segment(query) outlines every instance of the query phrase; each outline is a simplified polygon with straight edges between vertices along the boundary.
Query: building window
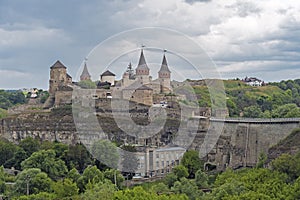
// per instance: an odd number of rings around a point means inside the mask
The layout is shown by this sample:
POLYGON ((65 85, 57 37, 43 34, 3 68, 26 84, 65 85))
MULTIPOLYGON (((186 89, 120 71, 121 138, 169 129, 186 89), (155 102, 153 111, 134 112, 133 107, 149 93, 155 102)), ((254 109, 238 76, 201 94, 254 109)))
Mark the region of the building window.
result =
POLYGON ((167 166, 169 166, 169 161, 166 162, 167 166))
POLYGON ((159 168, 159 161, 156 162, 156 167, 159 168))
POLYGON ((164 166, 164 161, 161 161, 161 164, 163 168, 164 166))
POLYGON ((156 158, 159 158, 159 154, 156 154, 156 158))

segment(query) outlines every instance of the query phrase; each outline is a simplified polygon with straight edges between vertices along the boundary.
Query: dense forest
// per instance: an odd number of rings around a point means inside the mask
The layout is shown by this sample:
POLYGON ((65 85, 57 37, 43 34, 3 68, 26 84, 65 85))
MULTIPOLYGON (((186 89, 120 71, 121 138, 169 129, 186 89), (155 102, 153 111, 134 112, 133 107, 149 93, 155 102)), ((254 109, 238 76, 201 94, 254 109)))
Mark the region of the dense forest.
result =
MULTIPOLYGON (((272 161, 267 163, 267 159, 266 155, 261 155, 258 163, 255 168, 246 168, 233 171, 229 169, 224 172, 203 171, 203 162, 198 158, 199 153, 191 149, 184 154, 180 164, 174 168, 172 172, 167 174, 164 178, 151 182, 145 182, 141 184, 131 184, 135 181, 125 180, 129 178, 122 175, 119 171, 107 167, 92 157, 83 145, 79 144, 75 145, 68 145, 57 142, 41 141, 30 138, 26 138, 17 145, 9 142, 4 139, 0 139, 0 194, 4 199, 29 200, 55 199, 60 200, 64 199, 81 200, 87 199, 100 200, 129 200, 134 199, 138 200, 151 199, 163 200, 172 199, 192 200, 233 199, 300 199, 300 153, 294 155, 284 154, 272 161), (8 174, 4 168, 13 168, 20 171, 18 173, 8 174)), ((299 135, 300 130, 297 131, 299 135)))

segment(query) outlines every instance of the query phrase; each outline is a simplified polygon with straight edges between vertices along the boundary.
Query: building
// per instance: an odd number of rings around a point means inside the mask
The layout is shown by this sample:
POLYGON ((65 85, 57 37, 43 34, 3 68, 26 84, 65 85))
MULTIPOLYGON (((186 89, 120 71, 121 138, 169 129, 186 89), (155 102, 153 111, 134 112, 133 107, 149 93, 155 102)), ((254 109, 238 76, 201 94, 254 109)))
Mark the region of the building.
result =
POLYGON ((89 74, 86 62, 84 64, 84 68, 81 75, 80 76, 80 81, 89 80, 91 80, 91 75, 89 74))
POLYGON ((261 80, 255 77, 244 77, 246 78, 242 79, 243 82, 251 86, 261 86, 265 85, 264 81, 261 80))
MULTIPOLYGON (((142 48, 136 69, 134 70, 130 62, 123 75, 121 80, 115 80, 116 75, 112 71, 107 70, 100 75, 100 77, 95 94, 91 98, 95 99, 100 98, 109 98, 124 99, 151 106, 153 103, 153 95, 158 94, 167 94, 172 92, 171 79, 171 72, 168 66, 166 55, 163 54, 162 64, 158 73, 158 78, 153 81, 150 75, 150 69, 147 64, 143 50, 142 48)), ((73 88, 78 86, 77 84, 72 82, 72 77, 67 72, 67 67, 57 60, 50 69, 49 92, 50 96, 43 107, 48 108, 56 106, 72 103, 72 94, 73 88)), ((91 80, 91 76, 88 70, 87 64, 85 61, 83 70, 80 77, 80 81, 91 80)))
POLYGON ((135 154, 137 158, 138 162, 138 166, 136 171, 135 172, 137 176, 147 177, 148 176, 152 177, 153 176, 163 176, 168 173, 172 171, 172 170, 175 166, 179 165, 181 159, 186 151, 187 150, 181 147, 174 147, 166 146, 168 147, 158 148, 147 148, 143 151, 136 152, 135 154))
POLYGON ((109 85, 114 86, 115 84, 115 74, 108 70, 105 71, 105 72, 100 75, 100 82, 103 83, 109 83, 109 85))

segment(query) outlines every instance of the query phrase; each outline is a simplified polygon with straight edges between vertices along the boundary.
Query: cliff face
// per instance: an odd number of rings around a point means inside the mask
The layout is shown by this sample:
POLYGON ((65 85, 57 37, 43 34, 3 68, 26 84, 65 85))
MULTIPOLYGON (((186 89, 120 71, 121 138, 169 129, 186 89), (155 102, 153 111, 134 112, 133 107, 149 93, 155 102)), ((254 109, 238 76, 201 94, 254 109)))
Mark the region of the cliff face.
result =
MULTIPOLYGON (((83 120, 78 120, 75 125, 76 117, 84 114, 84 112, 72 112, 71 106, 67 106, 59 108, 55 108, 50 111, 40 111, 17 114, 1 120, 0 127, 0 135, 12 141, 17 142, 26 137, 38 138, 41 140, 55 140, 70 144, 81 142, 87 145, 100 138, 98 134, 94 134, 99 132, 109 139, 121 143, 161 146, 172 143, 181 145, 186 148, 196 149, 201 153, 204 144, 213 146, 207 155, 203 158, 207 165, 213 165, 219 170, 223 170, 227 167, 235 168, 255 166, 261 153, 269 154, 271 158, 278 156, 283 151, 291 152, 299 149, 299 144, 295 142, 299 134, 293 134, 284 140, 295 128, 300 128, 300 119, 295 119, 291 121, 282 119, 276 120, 229 120, 222 121, 203 117, 181 117, 190 112, 186 109, 187 113, 179 112, 176 103, 170 108, 165 109, 167 117, 161 129, 150 136, 139 137, 138 135, 130 134, 126 130, 133 130, 132 123, 142 126, 148 126, 151 122, 151 116, 159 116, 162 114, 160 109, 153 109, 150 114, 148 106, 132 103, 128 103, 129 115, 122 111, 112 109, 110 100, 105 99, 101 101, 96 102, 95 110, 90 115, 96 119, 95 126, 89 120, 89 116, 81 116, 83 120), (291 143, 290 148, 286 149, 287 144, 291 143), (86 129, 81 130, 79 129, 87 125, 86 129), (120 120, 123 124, 119 124, 120 120)), ((122 105, 125 102, 117 102, 122 105)))
POLYGON ((69 144, 77 142, 76 130, 73 121, 72 113, 68 110, 64 109, 60 111, 54 110, 51 112, 47 111, 33 112, 19 114, 13 115, 7 118, 1 120, 0 130, 0 134, 6 138, 12 141, 17 142, 27 137, 38 138, 42 140, 59 141, 69 144))
POLYGON ((282 154, 285 153, 292 154, 292 155, 300 151, 300 128, 296 128, 286 137, 278 142, 277 144, 271 147, 268 151, 268 162, 278 157, 282 154))

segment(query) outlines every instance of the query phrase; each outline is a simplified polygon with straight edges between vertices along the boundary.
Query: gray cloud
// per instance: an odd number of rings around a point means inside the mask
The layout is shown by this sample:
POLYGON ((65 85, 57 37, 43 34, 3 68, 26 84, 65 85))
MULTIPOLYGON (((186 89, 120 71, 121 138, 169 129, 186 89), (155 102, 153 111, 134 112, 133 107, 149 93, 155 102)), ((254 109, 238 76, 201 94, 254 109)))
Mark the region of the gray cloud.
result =
MULTIPOLYGON (((300 16, 300 4, 292 0, 283 1, 278 0, 272 1, 242 1, 234 0, 226 2, 198 0, 167 0, 163 1, 153 0, 124 1, 120 0, 110 1, 100 1, 92 0, 87 3, 79 0, 61 1, 46 0, 42 1, 36 0, 21 1, 17 0, 1 0, 0 5, 0 74, 3 78, 8 72, 10 78, 1 79, 0 84, 1 88, 41 87, 46 89, 48 84, 49 68, 58 58, 67 65, 70 74, 75 77, 78 69, 84 58, 94 46, 112 35, 125 30, 138 27, 153 26, 174 29, 189 36, 201 45, 216 62, 225 78, 244 76, 247 73, 261 73, 266 80, 278 80, 288 77, 293 77, 298 74, 290 71, 297 71, 300 58, 299 52, 300 16)), ((157 40, 162 39, 158 35, 157 40)), ((173 41, 175 46, 177 41, 173 41)))

